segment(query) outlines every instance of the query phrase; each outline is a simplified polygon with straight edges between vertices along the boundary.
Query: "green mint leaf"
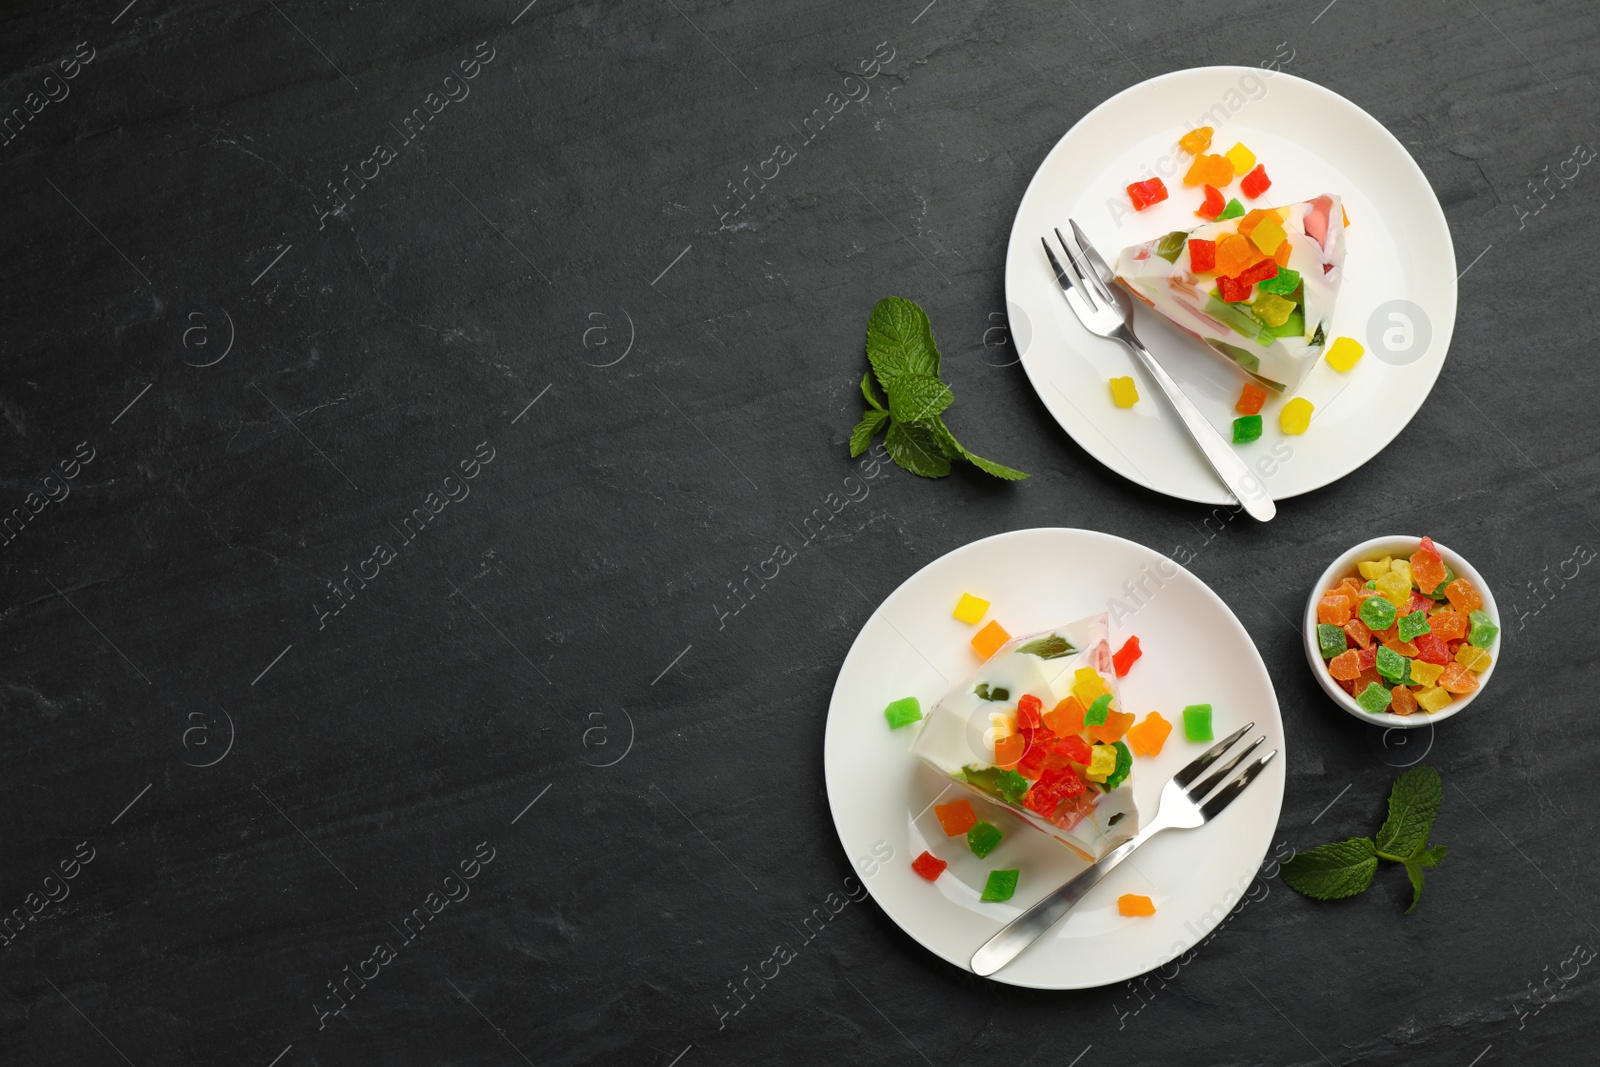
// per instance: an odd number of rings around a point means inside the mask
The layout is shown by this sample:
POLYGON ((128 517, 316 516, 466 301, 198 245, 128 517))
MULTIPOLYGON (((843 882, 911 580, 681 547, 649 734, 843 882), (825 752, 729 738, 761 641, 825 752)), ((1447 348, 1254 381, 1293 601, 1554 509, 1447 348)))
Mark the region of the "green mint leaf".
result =
POLYGON ((885 446, 890 456, 897 465, 914 474, 930 478, 947 476, 951 469, 950 461, 942 452, 933 434, 919 424, 891 421, 885 440, 885 446))
POLYGON ((1425 868, 1435 867, 1444 856, 1447 850, 1447 846, 1434 846, 1434 847, 1422 850, 1415 854, 1412 858, 1425 868))
POLYGON ((869 409, 864 414, 861 420, 853 430, 850 439, 850 454, 853 459, 863 453, 889 417, 888 412, 869 409))
POLYGON ((1435 867, 1446 851, 1445 846, 1436 846, 1432 848, 1420 850, 1405 861, 1404 865, 1414 893, 1412 902, 1405 910, 1405 914, 1409 914, 1419 903, 1423 890, 1424 878, 1423 869, 1435 867))
POLYGON ((920 374, 938 378, 940 373, 940 358, 927 315, 916 303, 901 297, 886 297, 876 304, 870 316, 866 344, 869 361, 878 380, 885 390, 891 390, 896 379, 905 374, 920 374))
POLYGON ((1367 838, 1353 838, 1343 842, 1326 844, 1293 856, 1280 867, 1284 882, 1300 893, 1319 900, 1336 899, 1355 895, 1367 889, 1378 867, 1378 861, 1373 841, 1367 838))
POLYGON ((926 420, 925 425, 936 438, 943 453, 946 457, 953 460, 965 458, 965 450, 956 440, 944 424, 938 417, 926 420))
POLYGON ((963 458, 987 473, 1006 480, 1020 480, 1030 477, 1025 473, 975 455, 960 445, 940 419, 932 419, 930 428, 939 440, 941 448, 950 459, 963 458))
POLYGON ((1388 804, 1388 816, 1377 835, 1375 845, 1378 856, 1402 863, 1425 846, 1442 799, 1442 787, 1439 773, 1432 767, 1420 766, 1406 771, 1393 783, 1388 804))
POLYGON ((1077 650, 1061 636, 1052 633, 1018 647, 1015 651, 1019 653, 1028 654, 1047 660, 1075 654, 1077 650))
POLYGON ((965 451, 964 456, 972 464, 990 475, 1009 481, 1014 481, 1030 478, 1029 474, 1006 466, 965 451))
POLYGON ((879 402, 871 386, 871 372, 865 372, 861 382, 861 389, 864 399, 871 408, 880 411, 885 410, 883 405, 879 402))
POLYGON ((955 398, 949 388, 936 377, 919 374, 903 374, 895 379, 893 386, 888 388, 889 410, 895 420, 907 423, 933 419, 950 406, 955 398))

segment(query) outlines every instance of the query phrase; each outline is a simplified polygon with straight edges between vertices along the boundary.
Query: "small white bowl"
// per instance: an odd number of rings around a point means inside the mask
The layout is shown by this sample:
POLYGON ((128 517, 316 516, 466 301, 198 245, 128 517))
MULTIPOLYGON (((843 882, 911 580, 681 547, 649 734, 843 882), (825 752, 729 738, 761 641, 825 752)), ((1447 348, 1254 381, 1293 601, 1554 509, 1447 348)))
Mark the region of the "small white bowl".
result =
MULTIPOLYGON (((1319 578, 1308 599, 1303 621, 1304 646, 1313 674, 1332 700, 1350 715, 1367 723, 1390 728, 1417 728, 1433 724, 1457 714, 1473 702, 1483 692, 1503 654, 1504 636, 1503 628, 1490 651, 1493 660, 1488 668, 1477 675, 1479 688, 1469 694, 1455 696, 1451 704, 1436 714, 1420 710, 1407 717, 1387 712, 1373 715, 1364 710, 1329 673, 1320 652, 1316 634, 1318 601, 1327 589, 1346 575, 1357 573, 1357 562, 1387 556, 1407 559, 1420 547, 1421 537, 1396 535, 1374 538, 1355 546, 1336 559, 1319 578)), ((1483 601, 1483 610, 1499 627, 1500 617, 1493 594, 1480 573, 1457 553, 1435 540, 1435 546, 1446 564, 1460 577, 1467 579, 1479 593, 1483 601)))

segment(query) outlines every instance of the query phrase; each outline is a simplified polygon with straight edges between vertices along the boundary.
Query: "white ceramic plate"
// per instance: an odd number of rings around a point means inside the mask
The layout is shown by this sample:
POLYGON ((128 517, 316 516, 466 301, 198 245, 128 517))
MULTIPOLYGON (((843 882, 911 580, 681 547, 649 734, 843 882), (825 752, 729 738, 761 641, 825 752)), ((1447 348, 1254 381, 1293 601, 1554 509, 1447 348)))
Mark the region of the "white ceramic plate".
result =
POLYGON ((1253 720, 1279 755, 1231 807, 1205 828, 1161 834, 1115 870, 1045 937, 993 977, 1008 984, 1047 989, 1086 988, 1115 983, 1157 968, 1195 945, 1244 897, 1267 852, 1280 812, 1287 763, 1277 702, 1265 666, 1247 633, 1226 605, 1196 577, 1152 549, 1110 535, 1085 530, 1048 528, 1010 532, 972 543, 936 560, 905 581, 869 618, 844 661, 831 701, 825 739, 825 773, 830 805, 842 845, 878 904, 911 936, 945 960, 967 969, 971 954, 1000 927, 1084 866, 1054 840, 1008 813, 951 784, 908 754, 917 727, 889 730, 882 709, 894 699, 914 694, 927 708, 979 664, 969 641, 976 629, 950 617, 962 591, 991 600, 990 615, 1014 634, 1044 629, 1101 611, 1113 612, 1112 646, 1137 633, 1145 653, 1121 682, 1123 706, 1141 717, 1154 708, 1176 724, 1159 758, 1136 757, 1132 781, 1142 818, 1149 818, 1165 780, 1208 746, 1183 739, 1180 712, 1186 704, 1211 703, 1218 738, 1253 720), (963 837, 945 837, 931 806, 964 796, 1006 835, 1000 846, 983 861, 972 855, 963 837), (990 869, 1020 869, 1015 898, 999 905, 978 900, 990 869), (1158 912, 1149 918, 1121 918, 1115 902, 1124 892, 1151 896, 1158 912), (926 848, 951 865, 933 884, 914 873, 910 862, 926 848))
MULTIPOLYGON (((1332 91, 1284 73, 1244 67, 1210 67, 1175 72, 1138 84, 1109 99, 1078 122, 1045 158, 1023 198, 1012 230, 1006 265, 1006 290, 1011 333, 1033 386, 1058 423, 1088 452, 1123 476, 1160 493, 1200 503, 1224 504, 1232 501, 1176 417, 1123 345, 1088 334, 1064 303, 1039 241, 1074 218, 1111 264, 1121 248, 1203 222, 1192 213, 1204 197, 1181 180, 1193 158, 1176 150, 1176 139, 1193 125, 1213 125, 1215 153, 1244 142, 1265 166, 1274 184, 1253 206, 1278 206, 1329 192, 1342 197, 1350 220, 1343 282, 1330 334, 1354 337, 1367 353, 1347 375, 1321 362, 1297 391, 1316 405, 1311 428, 1299 437, 1280 433, 1276 415, 1285 397, 1268 400, 1263 438, 1238 448, 1278 500, 1334 482, 1372 458, 1404 428, 1424 401, 1441 370, 1456 319, 1457 265, 1443 212, 1423 173, 1400 143, 1368 113, 1332 91), (1158 173, 1168 189, 1170 199, 1135 215, 1128 204, 1125 185, 1158 173), (1132 410, 1113 407, 1107 381, 1133 375, 1142 399, 1132 410)), ((1136 301, 1136 332, 1215 427, 1228 437, 1244 375, 1136 301)), ((1224 194, 1239 196, 1237 181, 1224 194)))

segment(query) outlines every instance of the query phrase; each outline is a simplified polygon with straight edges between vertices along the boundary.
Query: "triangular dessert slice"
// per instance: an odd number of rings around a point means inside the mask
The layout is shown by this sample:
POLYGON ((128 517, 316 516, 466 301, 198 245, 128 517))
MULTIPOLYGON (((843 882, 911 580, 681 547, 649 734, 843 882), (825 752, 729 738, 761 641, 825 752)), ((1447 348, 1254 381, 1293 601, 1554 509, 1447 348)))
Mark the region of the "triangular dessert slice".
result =
POLYGON ((1116 265, 1117 278, 1137 297, 1273 390, 1294 390, 1321 355, 1342 276, 1345 218, 1339 197, 1327 195, 1282 207, 1255 209, 1237 218, 1212 222, 1122 250, 1116 265))
POLYGON ((1108 620, 1104 613, 1053 629, 1012 639, 934 705, 910 751, 930 766, 988 800, 1004 805, 1090 862, 1138 832, 1138 815, 1129 782, 1132 754, 1121 737, 1135 717, 1121 711, 1107 636, 1108 620))

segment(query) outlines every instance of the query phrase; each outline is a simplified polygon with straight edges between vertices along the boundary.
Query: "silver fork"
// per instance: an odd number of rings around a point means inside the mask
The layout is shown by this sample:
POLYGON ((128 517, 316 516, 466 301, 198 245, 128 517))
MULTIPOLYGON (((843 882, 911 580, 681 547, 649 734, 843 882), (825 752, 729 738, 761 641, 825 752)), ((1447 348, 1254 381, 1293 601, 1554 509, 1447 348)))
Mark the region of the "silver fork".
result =
POLYGON ((1131 296, 1113 281, 1114 274, 1074 221, 1069 220, 1077 247, 1056 228, 1055 233, 1068 260, 1065 271, 1045 238, 1041 239, 1067 303, 1088 330, 1099 336, 1120 341, 1130 348, 1166 396, 1211 467, 1248 514, 1262 522, 1275 517, 1275 505, 1262 482, 1152 356, 1132 330, 1133 309, 1131 296))
POLYGON ((976 952, 970 961, 973 972, 987 977, 1006 965, 1048 930, 1112 870, 1144 843, 1167 829, 1195 829, 1214 818, 1243 792, 1277 753, 1276 749, 1257 759, 1207 801, 1206 797, 1266 739, 1262 734, 1199 785, 1189 786, 1255 725, 1252 721, 1221 741, 1179 771, 1163 788, 1155 817, 1136 836, 1112 850, 1005 926, 976 952))

